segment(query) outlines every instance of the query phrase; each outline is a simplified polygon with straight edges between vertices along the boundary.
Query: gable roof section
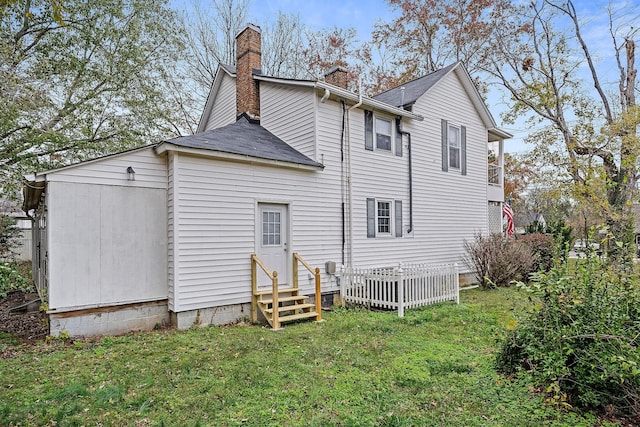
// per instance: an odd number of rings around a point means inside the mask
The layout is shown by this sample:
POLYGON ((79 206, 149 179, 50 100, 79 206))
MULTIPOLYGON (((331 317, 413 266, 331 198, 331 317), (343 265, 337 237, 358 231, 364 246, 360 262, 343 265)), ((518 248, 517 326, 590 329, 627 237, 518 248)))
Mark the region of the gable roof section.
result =
POLYGON ((444 68, 408 82, 394 88, 373 96, 374 99, 398 107, 402 107, 411 105, 417 101, 417 99, 425 93, 452 70, 458 63, 454 63, 444 68), (404 98, 402 94, 402 87, 404 87, 404 98))
POLYGON ((222 82, 223 77, 225 74, 235 79, 236 75, 235 74, 236 71, 234 66, 223 64, 219 64, 211 87, 208 94, 204 109, 201 115, 196 132, 202 132, 204 131, 213 106, 214 100, 222 82))
MULTIPOLYGON (((323 91, 328 91, 335 96, 340 97, 353 102, 358 102, 362 101, 363 108, 370 108, 384 111, 398 116, 405 117, 415 120, 422 121, 423 117, 388 103, 372 98, 360 95, 356 93, 330 84, 322 81, 298 79, 292 79, 268 76, 262 74, 260 70, 254 69, 253 71, 254 79, 283 85, 305 87, 323 91)), ((213 107, 213 103, 222 81, 223 75, 227 75, 235 79, 236 77, 236 70, 234 66, 223 64, 219 64, 214 81, 211 88, 196 132, 199 133, 204 132, 213 107)))
POLYGON ((456 62, 446 67, 422 77, 415 79, 397 87, 381 93, 373 97, 375 100, 387 103, 402 108, 415 102, 452 72, 457 75, 470 99, 490 133, 491 138, 510 138, 512 135, 497 128, 496 123, 487 106, 479 93, 466 69, 461 62, 456 62), (404 87, 404 101, 402 97, 402 87, 404 87))
POLYGON ((243 115, 239 120, 232 124, 219 128, 187 136, 180 137, 165 141, 159 144, 155 149, 157 154, 167 151, 178 151, 210 156, 229 160, 254 162, 291 167, 309 169, 322 169, 324 166, 299 152, 271 133, 254 121, 250 120, 243 115))

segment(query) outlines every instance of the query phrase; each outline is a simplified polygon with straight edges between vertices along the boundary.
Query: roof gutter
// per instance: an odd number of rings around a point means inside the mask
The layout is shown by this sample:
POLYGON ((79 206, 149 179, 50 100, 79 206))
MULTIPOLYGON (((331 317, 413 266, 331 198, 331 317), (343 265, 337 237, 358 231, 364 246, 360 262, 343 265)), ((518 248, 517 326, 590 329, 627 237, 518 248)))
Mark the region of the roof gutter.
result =
MULTIPOLYGON (((29 211, 37 208, 39 204, 41 197, 46 185, 45 177, 37 181, 35 180, 29 180, 25 175, 25 181, 23 182, 23 186, 22 190, 23 194, 23 201, 22 208, 25 213, 31 218, 29 211)), ((35 179, 35 174, 33 176, 35 179)))
POLYGON ((414 120, 423 121, 424 117, 403 109, 362 95, 362 93, 356 94, 348 90, 320 81, 283 79, 265 76, 254 75, 253 79, 268 82, 303 87, 315 88, 324 91, 330 91, 331 94, 339 98, 359 103, 359 106, 364 106, 376 110, 384 111, 394 115, 408 118, 414 120))

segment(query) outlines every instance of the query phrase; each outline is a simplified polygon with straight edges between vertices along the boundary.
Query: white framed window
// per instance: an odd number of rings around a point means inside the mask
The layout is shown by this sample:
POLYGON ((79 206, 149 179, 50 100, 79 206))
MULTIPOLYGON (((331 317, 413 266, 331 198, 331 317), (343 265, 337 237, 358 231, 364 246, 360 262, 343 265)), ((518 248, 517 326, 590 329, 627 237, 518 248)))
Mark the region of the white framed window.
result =
POLYGON ((467 128, 463 125, 452 125, 446 119, 441 119, 442 164, 442 171, 446 172, 450 170, 460 173, 462 175, 467 175, 467 128))
POLYGON ((402 201, 398 200, 366 198, 367 228, 367 238, 384 237, 403 237, 402 214, 402 201))
POLYGON ((392 124, 392 120, 375 116, 375 129, 376 149, 383 150, 391 151, 392 149, 393 128, 392 124))
POLYGON ((377 201, 376 221, 377 231, 377 235, 391 235, 391 201, 377 201))
POLYGON ((365 149, 371 151, 377 151, 388 152, 400 157, 403 155, 403 139, 401 129, 401 118, 397 117, 395 118, 385 115, 381 115, 365 109, 364 113, 365 135, 365 149))
POLYGON ((460 170, 461 164, 461 149, 460 128, 452 125, 448 125, 448 147, 449 169, 460 170))

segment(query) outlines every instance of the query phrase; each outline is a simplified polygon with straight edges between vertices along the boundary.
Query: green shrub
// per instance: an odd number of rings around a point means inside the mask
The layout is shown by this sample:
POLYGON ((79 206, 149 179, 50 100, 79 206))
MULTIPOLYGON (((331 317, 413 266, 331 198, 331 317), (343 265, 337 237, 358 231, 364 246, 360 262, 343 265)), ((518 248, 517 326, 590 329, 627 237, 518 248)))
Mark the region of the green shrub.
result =
POLYGON ((25 278, 19 271, 16 263, 10 262, 0 262, 0 298, 6 298, 8 293, 16 290, 29 292, 35 290, 32 281, 25 278))
POLYGON ((554 238, 559 249, 560 258, 565 259, 567 252, 570 250, 574 240, 573 233, 573 229, 571 226, 567 226, 563 221, 558 221, 547 224, 546 233, 551 234, 554 238))
POLYGON ((531 234, 526 234, 518 237, 517 240, 527 246, 533 256, 533 260, 530 273, 541 271, 545 272, 550 270, 553 265, 553 260, 556 248, 556 242, 550 235, 539 233, 533 233, 531 234))
POLYGON ((530 250, 523 244, 515 239, 507 238, 497 233, 491 234, 487 236, 477 233, 471 242, 465 241, 465 249, 467 254, 465 261, 475 272, 480 285, 484 288, 507 286, 512 282, 524 279, 531 270, 533 262, 533 256, 530 250))
POLYGON ((546 229, 544 223, 539 222, 536 220, 525 226, 525 233, 530 234, 545 233, 546 229))
POLYGON ((0 214, 0 260, 8 260, 13 259, 16 250, 19 244, 19 239, 22 232, 16 225, 16 219, 8 215, 0 214))
POLYGON ((621 413, 640 418, 640 352, 638 348, 640 333, 640 293, 637 286, 637 278, 605 266, 599 259, 592 257, 577 263, 574 274, 570 274, 566 264, 553 268, 548 274, 536 272, 530 284, 518 284, 531 294, 532 308, 519 319, 502 344, 496 360, 498 370, 507 374, 515 374, 522 369, 530 371, 539 385, 544 385, 552 402, 564 402, 586 408, 612 406, 621 413))

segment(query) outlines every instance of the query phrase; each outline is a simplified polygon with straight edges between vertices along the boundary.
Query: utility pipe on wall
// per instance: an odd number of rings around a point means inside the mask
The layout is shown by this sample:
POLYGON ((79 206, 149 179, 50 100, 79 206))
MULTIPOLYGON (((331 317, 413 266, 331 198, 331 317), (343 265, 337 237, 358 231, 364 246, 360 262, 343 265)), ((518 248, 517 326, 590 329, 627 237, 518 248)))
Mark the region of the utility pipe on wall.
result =
POLYGON ((353 234, 352 195, 351 153, 350 126, 350 115, 351 111, 361 106, 363 101, 362 94, 362 81, 359 77, 359 88, 358 86, 359 93, 358 102, 347 109, 347 123, 346 132, 347 136, 346 153, 347 162, 346 173, 346 188, 347 192, 346 197, 347 206, 348 234, 348 258, 347 265, 351 267, 353 266, 353 234))

